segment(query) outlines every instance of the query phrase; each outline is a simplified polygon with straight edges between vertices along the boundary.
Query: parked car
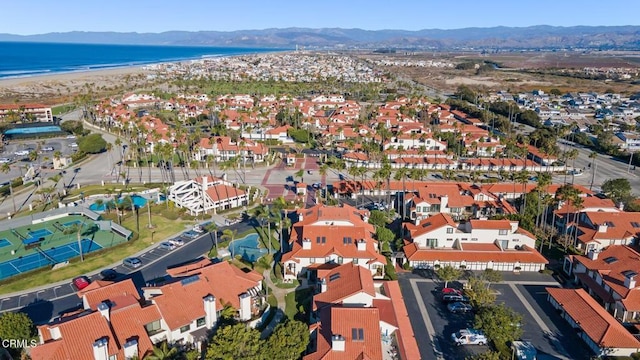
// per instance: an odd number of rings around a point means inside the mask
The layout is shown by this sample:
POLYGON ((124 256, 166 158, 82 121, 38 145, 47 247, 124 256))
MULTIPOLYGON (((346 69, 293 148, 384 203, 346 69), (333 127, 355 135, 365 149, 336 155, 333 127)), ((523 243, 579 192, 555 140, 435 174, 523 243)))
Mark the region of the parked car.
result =
POLYGON ((447 306, 448 310, 452 313, 465 313, 469 312, 473 310, 472 306, 466 303, 460 302, 455 302, 453 303, 449 303, 447 306))
POLYGON ((462 293, 460 290, 453 288, 451 288, 447 287, 449 288, 444 288, 441 290, 441 294, 443 295, 452 294, 458 295, 462 295, 462 293))
POLYGON ((131 258, 127 258, 123 260, 123 266, 134 269, 140 267, 142 264, 141 260, 139 258, 133 257, 131 258))
POLYGON ((318 182, 314 183, 313 182, 312 186, 314 189, 318 189, 322 188, 322 183, 318 182))
POLYGON ((78 146, 78 144, 74 142, 75 143, 71 143, 69 146, 72 148, 77 148, 78 146))
POLYGON ((452 303, 457 302, 468 303, 470 299, 466 297, 459 294, 446 294, 442 296, 442 301, 446 303, 452 303))
POLYGON ((462 345, 483 345, 487 343, 487 339, 485 335, 482 331, 473 329, 462 329, 457 332, 451 334, 451 338, 455 344, 459 346, 462 345))
POLYGON ((9 158, 0 158, 0 164, 9 163, 11 162, 11 159, 9 158))
POLYGON ((167 241, 168 242, 163 242, 158 245, 158 249, 168 251, 174 250, 176 247, 176 245, 172 243, 167 241))
POLYGON ((16 151, 14 154, 18 156, 24 156, 29 155, 29 151, 27 150, 18 150, 20 151, 16 151))
POLYGON ((79 276, 73 279, 72 282, 73 287, 78 291, 83 289, 87 287, 90 283, 90 279, 86 276, 82 275, 84 276, 79 276))
POLYGON ((51 146, 45 146, 40 149, 44 152, 49 152, 54 150, 55 149, 51 146))
POLYGON ((70 139, 76 139, 76 136, 74 135, 69 135, 65 138, 70 139))
POLYGON ((181 235, 190 239, 193 239, 199 236, 200 235, 196 232, 192 230, 182 233, 184 234, 181 235))
POLYGON ((168 241, 176 246, 180 246, 184 245, 184 239, 183 239, 179 237, 177 238, 173 238, 168 241))
POLYGON ((111 269, 104 269, 106 270, 102 270, 100 273, 102 280, 108 281, 112 281, 116 279, 118 275, 118 274, 115 270, 111 269))

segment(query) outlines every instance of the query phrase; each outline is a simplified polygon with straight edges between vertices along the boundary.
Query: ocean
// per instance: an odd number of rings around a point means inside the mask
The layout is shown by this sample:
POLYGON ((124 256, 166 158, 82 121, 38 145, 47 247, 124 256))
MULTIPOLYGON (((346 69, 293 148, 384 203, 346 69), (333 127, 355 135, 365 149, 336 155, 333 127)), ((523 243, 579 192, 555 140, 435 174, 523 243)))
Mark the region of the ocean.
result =
POLYGON ((237 55, 279 51, 286 49, 260 48, 215 47, 173 46, 129 45, 80 44, 58 43, 10 42, 0 42, 0 78, 23 77, 66 72, 73 72, 132 66, 138 66, 148 64, 198 59, 209 57, 237 55))

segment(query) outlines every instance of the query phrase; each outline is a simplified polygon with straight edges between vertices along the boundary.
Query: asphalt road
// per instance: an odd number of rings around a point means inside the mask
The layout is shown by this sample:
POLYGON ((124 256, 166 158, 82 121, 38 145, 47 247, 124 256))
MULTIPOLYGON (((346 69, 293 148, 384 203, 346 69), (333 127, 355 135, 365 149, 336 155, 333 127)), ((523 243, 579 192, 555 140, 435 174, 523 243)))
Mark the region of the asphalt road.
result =
MULTIPOLYGON (((195 239, 185 239, 185 244, 171 251, 166 251, 152 247, 137 256, 142 262, 142 267, 132 270, 119 264, 113 267, 119 275, 118 280, 132 278, 137 287, 141 288, 153 280, 166 275, 166 269, 174 265, 190 261, 206 255, 214 245, 214 236, 210 233, 206 233, 195 239)), ((0 298, 0 312, 13 311, 20 311, 26 313, 37 325, 46 323, 70 309, 76 309, 80 306, 81 300, 77 295, 70 283, 59 283, 48 287, 27 292, 21 295, 0 298)), ((227 228, 237 230, 239 234, 246 231, 253 226, 249 220, 226 227, 220 227, 219 232, 227 228)), ((89 276, 92 281, 100 279, 99 271, 89 276)), ((159 243, 165 239, 157 239, 159 243)))

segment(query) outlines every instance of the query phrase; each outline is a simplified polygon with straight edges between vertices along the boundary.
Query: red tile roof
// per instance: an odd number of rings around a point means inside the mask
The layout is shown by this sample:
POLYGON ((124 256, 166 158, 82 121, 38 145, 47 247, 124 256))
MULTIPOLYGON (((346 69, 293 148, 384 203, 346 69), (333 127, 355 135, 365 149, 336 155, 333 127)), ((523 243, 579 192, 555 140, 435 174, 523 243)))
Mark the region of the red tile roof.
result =
POLYGON ((509 220, 504 219, 502 220, 470 220, 471 225, 472 229, 483 230, 511 230, 511 224, 509 220))
POLYGON ((347 263, 332 270, 323 278, 326 282, 327 287, 327 291, 315 295, 313 299, 313 310, 315 311, 328 305, 341 303, 343 299, 356 294, 363 293, 375 298, 375 291, 371 272, 363 267, 351 263, 347 263))
POLYGON ((398 281, 387 281, 383 283, 384 294, 390 298, 390 302, 393 306, 394 315, 398 329, 395 334, 398 341, 398 345, 401 359, 420 359, 420 354, 413 329, 411 325, 408 313, 399 285, 398 281))
POLYGON ((610 314, 587 293, 582 289, 545 288, 549 294, 566 312, 580 327, 586 335, 602 348, 613 348, 640 349, 640 342, 628 331, 610 314))
MULTIPOLYGON (((97 281, 91 284, 81 292, 77 294, 84 299, 89 308, 96 310, 98 305, 102 302, 109 300, 114 301, 115 304, 115 298, 123 299, 130 296, 135 301, 139 301, 141 298, 135 285, 131 279, 128 279, 117 282, 105 282, 97 281), (97 283, 102 283, 101 287, 94 286, 97 283)), ((125 300, 126 304, 130 304, 130 300, 125 300)))
POLYGON ((340 307, 335 306, 326 309, 320 313, 320 325, 318 329, 317 347, 316 351, 303 357, 304 360, 357 360, 375 360, 382 359, 382 348, 381 343, 379 310, 375 308, 362 308, 340 307), (332 344, 332 335, 341 335, 345 341, 345 351, 333 351, 331 346, 332 344), (356 329, 356 334, 358 334, 358 329, 362 329, 363 340, 353 339, 353 329, 356 329))
MULTIPOLYGON (((411 243, 403 247, 405 254, 410 261, 434 261, 455 262, 459 261, 476 262, 504 262, 513 263, 517 262, 524 263, 534 263, 547 264, 548 260, 535 250, 525 246, 518 250, 489 251, 446 249, 419 249, 416 243, 411 243)), ((463 244, 464 248, 468 244, 463 244)), ((476 246, 482 245, 478 243, 476 246)))

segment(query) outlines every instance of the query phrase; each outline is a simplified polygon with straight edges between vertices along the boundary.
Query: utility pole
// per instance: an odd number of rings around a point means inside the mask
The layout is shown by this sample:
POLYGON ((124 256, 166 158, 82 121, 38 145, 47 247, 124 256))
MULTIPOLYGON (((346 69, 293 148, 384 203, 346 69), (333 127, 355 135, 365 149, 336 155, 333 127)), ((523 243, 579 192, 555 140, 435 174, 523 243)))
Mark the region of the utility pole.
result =
POLYGON ((634 152, 631 152, 630 159, 629 158, 628 168, 627 172, 630 173, 631 169, 631 166, 633 158, 634 152))

